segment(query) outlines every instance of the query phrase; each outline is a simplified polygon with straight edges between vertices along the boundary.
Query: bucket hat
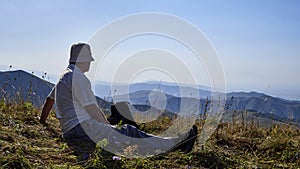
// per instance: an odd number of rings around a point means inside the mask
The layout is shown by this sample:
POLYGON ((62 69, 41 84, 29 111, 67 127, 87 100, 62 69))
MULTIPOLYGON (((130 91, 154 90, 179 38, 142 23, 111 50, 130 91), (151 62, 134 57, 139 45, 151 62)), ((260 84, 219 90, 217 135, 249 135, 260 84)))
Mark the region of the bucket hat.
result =
POLYGON ((70 64, 72 62, 89 62, 94 61, 94 58, 92 56, 91 49, 89 45, 85 43, 78 43, 71 46, 70 54, 70 58, 69 60, 70 64))

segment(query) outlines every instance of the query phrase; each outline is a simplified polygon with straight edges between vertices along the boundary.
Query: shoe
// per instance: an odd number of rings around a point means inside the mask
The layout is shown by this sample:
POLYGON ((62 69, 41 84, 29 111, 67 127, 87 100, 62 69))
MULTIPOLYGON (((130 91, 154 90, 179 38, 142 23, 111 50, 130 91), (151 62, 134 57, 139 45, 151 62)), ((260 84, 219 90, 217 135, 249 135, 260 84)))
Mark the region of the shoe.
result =
POLYGON ((179 150, 185 153, 187 153, 191 152, 197 137, 198 131, 198 129, 194 124, 189 132, 189 135, 183 140, 181 141, 170 150, 171 151, 175 151, 179 150))

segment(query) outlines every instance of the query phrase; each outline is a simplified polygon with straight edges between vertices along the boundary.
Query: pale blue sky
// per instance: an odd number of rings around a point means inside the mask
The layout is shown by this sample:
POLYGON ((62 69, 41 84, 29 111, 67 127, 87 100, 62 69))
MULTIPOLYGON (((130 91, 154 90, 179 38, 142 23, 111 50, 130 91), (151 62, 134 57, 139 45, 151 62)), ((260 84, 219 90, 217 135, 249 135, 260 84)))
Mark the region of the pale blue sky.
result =
POLYGON ((265 92, 272 95, 290 99, 300 99, 300 6, 300 1, 296 0, 224 0, 204 1, 192 0, 188 1, 168 0, 145 1, 141 0, 123 1, 86 1, 82 0, 72 1, 48 0, 44 1, 32 0, 21 1, 13 0, 1 0, 0 11, 0 35, 1 39, 0 52, 2 71, 11 64, 16 68, 45 71, 52 74, 60 74, 67 64, 70 45, 75 42, 81 41, 86 42, 99 29, 113 20, 128 15, 143 12, 160 12, 174 15, 184 19, 198 27, 210 40, 216 49, 223 64, 226 77, 228 91, 252 91, 265 92))

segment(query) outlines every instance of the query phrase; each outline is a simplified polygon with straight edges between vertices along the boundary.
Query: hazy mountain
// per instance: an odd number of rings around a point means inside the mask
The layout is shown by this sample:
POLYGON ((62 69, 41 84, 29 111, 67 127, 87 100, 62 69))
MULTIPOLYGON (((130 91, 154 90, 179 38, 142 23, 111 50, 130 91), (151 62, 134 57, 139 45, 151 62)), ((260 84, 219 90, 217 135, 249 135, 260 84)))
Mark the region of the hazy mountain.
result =
POLYGON ((300 102, 298 101, 290 101, 262 94, 258 97, 252 96, 253 97, 248 96, 244 97, 232 97, 229 99, 227 99, 227 105, 230 111, 231 110, 242 110, 240 111, 246 110, 254 112, 256 112, 264 114, 271 114, 276 116, 294 120, 299 121, 300 119, 300 102))
MULTIPOLYGON (((96 84, 95 92, 98 97, 97 98, 99 105, 107 109, 110 109, 110 102, 114 97, 115 101, 128 101, 132 104, 146 110, 153 102, 158 103, 158 108, 162 107, 169 112, 180 112, 183 105, 187 108, 189 103, 199 103, 198 113, 202 113, 210 108, 211 98, 212 95, 210 91, 185 85, 180 87, 175 84, 163 82, 157 82, 153 81, 148 83, 139 83, 128 86, 121 84, 113 85, 113 89, 109 83, 96 84), (200 92, 200 98, 196 98, 188 92, 182 96, 181 91, 200 92), (126 94, 127 91, 130 94, 126 94), (167 105, 162 105, 164 103, 167 105)), ((300 101, 291 101, 273 97, 262 93, 252 92, 233 92, 226 95, 226 113, 233 111, 232 110, 253 112, 259 115, 256 116, 275 117, 296 121, 300 121, 300 101)), ((0 72, 0 98, 7 100, 21 100, 33 102, 34 105, 41 106, 45 100, 53 85, 44 79, 37 77, 34 75, 21 70, 12 71, 0 72)))
POLYGON ((261 97, 268 96, 262 93, 255 92, 251 91, 253 92, 234 92, 228 93, 226 94, 227 98, 235 97, 236 98, 246 98, 257 97, 261 97))
POLYGON ((104 82, 97 82, 95 86, 95 92, 97 96, 108 99, 116 95, 123 95, 129 93, 133 93, 141 91, 148 91, 159 90, 164 93, 174 96, 179 97, 186 97, 199 98, 198 95, 202 98, 206 98, 211 96, 211 92, 208 90, 211 90, 207 87, 202 86, 198 86, 198 88, 189 86, 187 85, 182 85, 180 86, 174 83, 165 82, 153 81, 149 81, 151 82, 140 83, 136 83, 129 85, 121 84, 117 84, 111 85, 110 83, 104 82), (193 93, 197 93, 197 95, 192 95, 193 93))
MULTIPOLYGON (((156 92, 164 93, 165 97, 157 97, 156 100, 158 102, 162 102, 166 99, 167 100, 166 104, 165 109, 170 112, 180 112, 181 103, 186 103, 198 101, 200 105, 198 113, 202 113, 209 108, 211 100, 211 92, 202 89, 198 89, 191 87, 184 86, 180 88, 185 88, 185 90, 195 91, 199 91, 201 98, 194 98, 187 96, 189 95, 180 97, 180 92, 179 87, 174 84, 169 84, 158 82, 153 82, 147 83, 143 83, 133 84, 129 86, 129 87, 125 85, 121 86, 120 84, 113 86, 116 91, 108 97, 105 98, 111 101, 113 97, 119 101, 128 101, 133 104, 144 105, 150 105, 149 101, 152 94, 152 99, 156 92), (125 94, 118 90, 125 91, 126 87, 130 94, 125 94)), ((281 118, 297 121, 300 120, 300 101, 291 101, 273 97, 263 93, 253 92, 232 92, 226 94, 226 110, 228 111, 233 110, 255 112, 259 114, 257 116, 264 114, 270 114, 273 116, 277 116, 281 118)), ((112 86, 101 87, 101 85, 96 86, 96 92, 98 88, 98 90, 105 89, 110 90, 112 86)))

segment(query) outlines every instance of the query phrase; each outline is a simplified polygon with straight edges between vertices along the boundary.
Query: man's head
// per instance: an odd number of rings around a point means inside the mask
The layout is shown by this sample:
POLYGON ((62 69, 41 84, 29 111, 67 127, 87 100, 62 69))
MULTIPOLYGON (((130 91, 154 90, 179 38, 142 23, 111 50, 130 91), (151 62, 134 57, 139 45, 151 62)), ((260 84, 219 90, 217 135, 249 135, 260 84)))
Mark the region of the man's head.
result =
POLYGON ((94 61, 94 59, 92 56, 91 50, 89 45, 85 43, 78 43, 71 46, 70 55, 69 63, 74 64, 76 64, 83 72, 87 72, 89 69, 91 60, 92 61, 94 61))

